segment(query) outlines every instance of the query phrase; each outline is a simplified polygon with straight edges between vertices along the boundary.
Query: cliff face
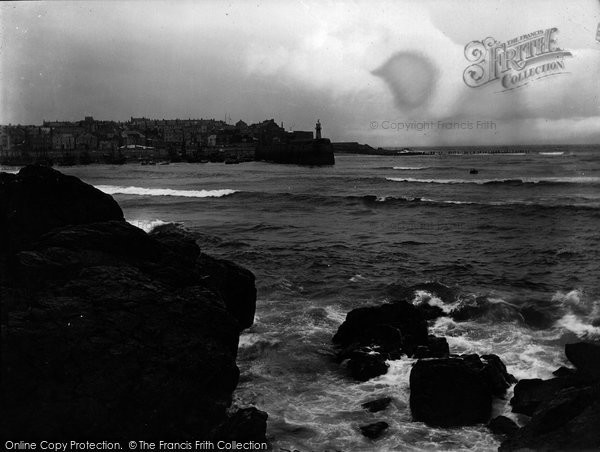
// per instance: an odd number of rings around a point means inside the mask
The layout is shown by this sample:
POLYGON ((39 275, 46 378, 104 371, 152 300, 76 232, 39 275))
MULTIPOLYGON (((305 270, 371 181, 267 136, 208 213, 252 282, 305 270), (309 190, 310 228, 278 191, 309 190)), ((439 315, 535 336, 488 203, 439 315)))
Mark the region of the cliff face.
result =
MULTIPOLYGON (((201 253, 193 238, 177 228, 168 225, 149 234, 125 222, 120 208, 111 197, 80 181, 48 168, 26 167, 18 175, 0 174, 0 229, 3 245, 0 251, 0 285, 2 309, 2 430, 7 437, 34 439, 140 439, 208 439, 227 432, 226 413, 240 374, 235 362, 240 331, 253 323, 256 298, 253 273, 229 262, 216 260, 201 253)), ((264 440, 265 414, 258 412, 260 421, 255 440, 264 440)))

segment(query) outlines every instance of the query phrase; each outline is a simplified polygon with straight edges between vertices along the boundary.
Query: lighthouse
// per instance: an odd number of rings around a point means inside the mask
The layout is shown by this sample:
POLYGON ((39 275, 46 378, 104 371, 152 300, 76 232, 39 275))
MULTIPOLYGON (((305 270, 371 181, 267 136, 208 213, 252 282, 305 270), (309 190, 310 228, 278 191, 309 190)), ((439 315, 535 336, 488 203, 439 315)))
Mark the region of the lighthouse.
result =
POLYGON ((316 127, 315 126, 316 132, 316 139, 321 139, 321 125, 320 120, 317 120, 316 127))

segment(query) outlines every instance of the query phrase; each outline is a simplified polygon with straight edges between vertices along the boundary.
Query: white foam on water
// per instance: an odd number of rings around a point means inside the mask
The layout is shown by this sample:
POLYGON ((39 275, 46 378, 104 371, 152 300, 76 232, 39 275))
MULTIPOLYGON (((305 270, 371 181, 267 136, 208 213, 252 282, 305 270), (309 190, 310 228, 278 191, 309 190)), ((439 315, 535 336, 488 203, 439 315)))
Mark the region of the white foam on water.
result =
POLYGON ((576 289, 566 292, 558 291, 552 296, 552 301, 559 304, 566 309, 566 313, 559 319, 555 323, 554 327, 572 332, 578 337, 584 339, 595 339, 600 337, 600 326, 592 325, 590 322, 594 319, 600 318, 600 301, 585 297, 581 290, 576 289))
POLYGON ((446 317, 437 318, 430 328, 430 333, 439 336, 443 336, 447 339, 451 353, 464 354, 497 354, 506 365, 509 372, 519 379, 528 378, 553 378, 552 372, 566 362, 563 348, 550 345, 543 345, 544 341, 556 340, 556 331, 535 331, 518 325, 513 322, 498 322, 494 324, 487 323, 483 324, 475 321, 458 322, 446 317))
POLYGON ((227 189, 205 190, 180 190, 164 188, 147 188, 131 186, 126 187, 122 186, 104 185, 97 185, 96 188, 110 195, 117 194, 148 196, 162 196, 185 197, 196 198, 217 197, 221 197, 233 194, 237 192, 237 190, 227 189))
POLYGON ((346 320, 347 310, 339 306, 335 306, 329 305, 324 307, 326 314, 327 318, 328 318, 337 324, 341 324, 346 320))
POLYGON ((239 348, 244 348, 249 347, 255 344, 261 340, 263 339, 263 335, 256 333, 242 333, 239 337, 238 349, 239 348))
POLYGON ((143 230, 147 233, 149 233, 157 227, 162 225, 169 224, 169 222, 166 222, 159 219, 149 220, 135 219, 133 220, 127 220, 127 222, 143 230))
POLYGON ((581 338, 596 338, 600 337, 600 327, 594 326, 586 323, 580 318, 574 314, 566 314, 556 322, 556 326, 563 328, 572 332, 581 338))
POLYGON ((3 172, 11 174, 18 174, 18 173, 20 170, 20 168, 14 167, 4 167, 0 166, 0 172, 3 172))
POLYGON ((582 302, 583 294, 579 289, 575 289, 565 293, 561 291, 556 292, 553 296, 552 299, 553 302, 557 302, 561 304, 566 307, 576 308, 575 309, 579 308, 586 309, 582 302))
POLYGON ((416 290, 414 294, 414 298, 412 303, 417 306, 424 304, 439 307, 444 313, 449 314, 457 306, 457 302, 453 303, 445 303, 439 298, 435 296, 429 292, 424 290, 416 290))
POLYGON ((394 386, 399 386, 402 388, 409 389, 409 379, 413 364, 418 360, 405 357, 398 360, 389 360, 385 362, 389 365, 387 373, 371 380, 372 383, 377 384, 382 384, 394 386))
POLYGON ((422 170, 430 168, 431 167, 406 167, 394 166, 393 169, 396 170, 422 170))

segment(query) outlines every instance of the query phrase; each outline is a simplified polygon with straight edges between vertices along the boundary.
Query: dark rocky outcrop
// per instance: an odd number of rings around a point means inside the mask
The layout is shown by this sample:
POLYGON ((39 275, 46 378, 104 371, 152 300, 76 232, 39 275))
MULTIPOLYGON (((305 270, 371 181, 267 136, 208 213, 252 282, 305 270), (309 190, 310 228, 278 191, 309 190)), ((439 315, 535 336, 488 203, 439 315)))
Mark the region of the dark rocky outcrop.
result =
POLYGON ((217 259, 209 256, 205 254, 201 254, 197 264, 203 276, 205 284, 220 294, 226 303, 228 310, 234 314, 240 323, 241 328, 247 328, 253 324, 255 312, 255 303, 248 303, 247 300, 256 300, 255 276, 246 269, 231 262, 217 259))
POLYGON ((428 335, 428 341, 426 345, 419 345, 416 347, 412 356, 419 359, 428 358, 438 358, 445 357, 449 355, 449 346, 447 342, 446 338, 441 337, 437 337, 433 335, 428 335))
POLYGON ((361 406, 366 409, 370 412, 377 412, 385 410, 389 405, 392 401, 392 397, 384 397, 382 398, 363 403, 361 406))
POLYGON ((398 359, 403 355, 424 357, 445 356, 448 352, 448 346, 446 340, 428 334, 426 320, 415 306, 406 302, 397 302, 388 304, 358 308, 348 313, 346 319, 333 337, 333 341, 340 349, 337 357, 341 360, 348 360, 348 369, 354 378, 361 381, 365 381, 378 375, 384 374, 387 370, 386 359, 398 359))
POLYGON ((426 322, 420 315, 414 306, 407 303, 394 303, 358 308, 349 312, 333 338, 333 342, 343 347, 356 343, 363 345, 370 345, 374 343, 384 343, 394 347, 413 350, 418 344, 426 344, 428 335, 426 322))
POLYGON ((511 403, 514 411, 531 415, 530 422, 510 436, 501 444, 500 451, 507 451, 528 449, 539 450, 596 450, 600 448, 600 385, 600 377, 597 372, 599 344, 590 343, 566 344, 565 352, 570 361, 575 365, 576 369, 562 367, 555 372, 556 378, 548 380, 537 379, 520 381, 515 388, 515 393, 511 403))
POLYGON ((497 416, 488 423, 488 427, 492 433, 499 435, 507 435, 515 433, 519 428, 517 424, 513 421, 505 416, 497 416))
POLYGON ((38 166, 29 166, 24 168, 17 174, 0 173, 0 249, 6 250, 15 249, 24 244, 57 227, 113 220, 123 221, 122 210, 112 197, 83 182, 74 176, 67 176, 51 168, 38 166))
POLYGON ((589 343, 579 342, 581 343, 570 344, 566 344, 565 349, 565 354, 567 358, 576 368, 581 375, 595 380, 600 379, 600 344, 589 343))
POLYGON ((371 439, 376 439, 380 437, 383 433, 389 426, 386 422, 380 421, 371 424, 359 427, 363 435, 371 439))
POLYGON ((2 431, 8 437, 35 439, 113 439, 147 438, 162 439, 211 438, 217 425, 226 422, 231 431, 256 432, 246 437, 264 438, 264 418, 260 412, 244 412, 228 420, 226 413, 239 377, 236 358, 240 330, 252 323, 256 297, 253 274, 231 263, 203 256, 192 237, 177 228, 163 228, 149 234, 125 222, 121 210, 113 200, 85 183, 47 168, 24 168, 18 175, 0 175, 0 215, 3 241, 12 245, 0 248, 0 288, 2 308, 2 431))
POLYGON ((573 376, 577 374, 577 370, 563 366, 561 366, 556 370, 551 373, 557 377, 562 377, 573 376))
POLYGON ((483 318, 489 321, 501 322, 522 321, 522 317, 517 307, 509 303, 502 301, 491 301, 487 296, 478 296, 473 298, 463 299, 459 305, 449 315, 456 321, 465 321, 479 318, 483 318))
POLYGON ((240 443, 251 441, 262 442, 267 442, 266 436, 267 420, 268 414, 253 407, 239 409, 227 418, 225 422, 218 427, 212 436, 223 441, 236 441, 240 443))
POLYGON ((592 386, 566 388, 556 393, 553 398, 542 403, 535 412, 529 423, 517 431, 501 444, 500 451, 528 450, 598 450, 600 446, 600 402, 600 386, 597 384, 592 386))
POLYGON ((508 374, 503 364, 496 355, 487 355, 480 358, 476 355, 460 355, 440 359, 420 360, 415 363, 410 375, 410 406, 414 421, 422 421, 430 425, 444 427, 485 423, 490 417, 493 397, 501 397, 514 381, 514 377, 508 374))
POLYGON ((389 358, 389 354, 380 351, 380 347, 360 347, 349 352, 346 356, 348 359, 347 367, 350 374, 353 378, 359 381, 365 381, 387 373, 388 367, 386 362, 389 358))
POLYGON ((514 395, 511 402, 513 412, 525 414, 531 416, 541 404, 550 400, 561 390, 567 387, 573 387, 575 383, 574 378, 554 378, 549 380, 535 379, 524 379, 519 381, 514 388, 514 395))

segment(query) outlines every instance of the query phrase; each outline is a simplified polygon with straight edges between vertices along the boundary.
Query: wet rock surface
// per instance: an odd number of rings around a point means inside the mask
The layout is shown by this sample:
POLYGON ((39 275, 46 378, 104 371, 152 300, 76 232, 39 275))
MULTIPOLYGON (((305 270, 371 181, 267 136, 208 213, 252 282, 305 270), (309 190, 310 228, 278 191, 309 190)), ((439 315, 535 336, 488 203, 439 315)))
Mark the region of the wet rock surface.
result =
POLYGON ((385 397, 378 399, 361 404, 362 407, 370 412, 377 412, 385 410, 389 405, 392 401, 392 397, 385 397))
POLYGON ((600 378, 597 372, 599 343, 581 343, 567 344, 565 350, 566 357, 575 365, 576 369, 562 367, 554 372, 556 378, 545 380, 538 379, 522 380, 516 385, 514 397, 511 401, 513 411, 527 414, 531 416, 530 422, 512 434, 501 444, 500 451, 508 451, 529 449, 538 450, 597 450, 600 446, 600 382, 600 378))
POLYGON ((507 435, 515 433, 519 428, 517 424, 506 416, 497 416, 488 423, 488 427, 492 433, 499 435, 507 435))
POLYGON ((416 307, 406 302, 397 302, 375 306, 371 306, 354 309, 347 314, 346 320, 342 324, 333 338, 333 342, 339 347, 338 357, 340 361, 348 360, 347 366, 350 373, 357 380, 364 381, 387 372, 387 360, 398 359, 402 356, 431 357, 448 355, 448 345, 445 338, 439 338, 428 334, 427 321, 416 307))
POLYGON ((6 436, 33 439, 116 439, 149 438, 161 439, 210 438, 217 426, 227 421, 250 440, 263 441, 266 416, 256 412, 240 414, 241 418, 228 418, 227 411, 240 374, 235 362, 240 331, 252 323, 257 296, 252 273, 230 262, 213 259, 201 253, 192 236, 177 228, 165 227, 148 234, 124 221, 121 210, 111 197, 82 182, 48 168, 28 167, 15 176, 2 173, 0 180, 2 241, 12 245, 0 248, 0 287, 2 307, 2 350, 3 432, 6 436))
POLYGON ((485 355, 489 358, 473 355, 455 355, 448 358, 420 360, 413 366, 410 376, 410 404, 413 420, 425 422, 429 425, 445 427, 486 423, 490 417, 493 397, 503 395, 513 380, 504 367, 498 365, 499 359, 494 355, 485 355))
POLYGON ((380 437, 389 426, 386 422, 382 421, 359 427, 363 435, 371 439, 376 439, 380 437))

